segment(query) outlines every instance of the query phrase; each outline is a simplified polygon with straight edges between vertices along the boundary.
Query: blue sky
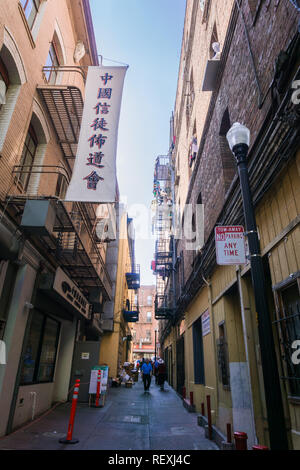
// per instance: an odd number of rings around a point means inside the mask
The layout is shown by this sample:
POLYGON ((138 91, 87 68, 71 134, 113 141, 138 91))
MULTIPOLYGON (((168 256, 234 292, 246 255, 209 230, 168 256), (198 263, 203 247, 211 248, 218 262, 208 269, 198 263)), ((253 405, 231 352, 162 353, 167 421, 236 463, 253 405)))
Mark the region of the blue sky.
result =
MULTIPOLYGON (((98 53, 104 57, 103 65, 121 65, 106 59, 116 60, 129 65, 125 79, 119 127, 118 143, 117 170, 121 197, 126 197, 130 215, 134 217, 134 212, 130 212, 130 207, 134 204, 144 204, 149 209, 152 199, 154 162, 157 155, 167 154, 169 145, 169 125, 171 114, 174 108, 185 11, 186 0, 105 0, 90 0, 98 53)), ((154 242, 136 239, 136 262, 141 265, 141 284, 155 284, 155 277, 150 269, 150 263, 153 258, 154 242)))

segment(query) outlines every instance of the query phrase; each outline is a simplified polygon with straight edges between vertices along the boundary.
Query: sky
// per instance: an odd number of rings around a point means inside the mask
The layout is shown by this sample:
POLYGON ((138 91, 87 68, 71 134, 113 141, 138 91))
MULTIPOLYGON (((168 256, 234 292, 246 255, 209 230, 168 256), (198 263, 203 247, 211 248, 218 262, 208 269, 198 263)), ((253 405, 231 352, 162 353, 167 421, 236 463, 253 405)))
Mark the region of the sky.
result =
POLYGON ((141 268, 141 285, 155 284, 155 278, 150 268, 154 252, 154 240, 149 236, 148 240, 138 236, 142 222, 139 205, 145 205, 149 211, 152 199, 154 163, 157 156, 167 154, 169 149, 170 118, 175 105, 176 91, 184 21, 186 0, 90 0, 92 14, 98 53, 103 56, 103 64, 108 66, 129 64, 125 78, 119 125, 117 159, 117 174, 121 198, 127 203, 129 215, 135 219, 136 237, 136 262, 141 268))

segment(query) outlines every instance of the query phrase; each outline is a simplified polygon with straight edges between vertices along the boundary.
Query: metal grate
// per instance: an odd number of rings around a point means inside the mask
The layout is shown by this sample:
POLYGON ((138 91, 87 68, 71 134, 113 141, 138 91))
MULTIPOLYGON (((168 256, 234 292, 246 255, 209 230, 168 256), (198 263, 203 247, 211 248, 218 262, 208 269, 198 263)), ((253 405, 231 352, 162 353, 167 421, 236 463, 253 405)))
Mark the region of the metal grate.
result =
POLYGON ((293 360, 293 354, 297 350, 293 346, 294 342, 300 339, 300 301, 298 285, 294 284, 281 292, 282 304, 282 308, 280 312, 280 318, 277 318, 273 323, 276 325, 281 346, 282 358, 284 362, 285 375, 280 378, 287 381, 289 385, 291 395, 293 396, 300 397, 300 364, 293 360))

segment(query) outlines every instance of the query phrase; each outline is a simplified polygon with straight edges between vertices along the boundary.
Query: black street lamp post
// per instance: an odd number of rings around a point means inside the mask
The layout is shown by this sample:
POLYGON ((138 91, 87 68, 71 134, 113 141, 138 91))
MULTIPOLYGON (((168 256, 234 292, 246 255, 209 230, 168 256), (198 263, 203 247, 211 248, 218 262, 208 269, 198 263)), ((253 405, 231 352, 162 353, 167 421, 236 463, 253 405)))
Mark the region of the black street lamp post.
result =
POLYGON ((268 423, 269 427, 270 445, 272 450, 279 450, 288 449, 288 444, 282 398, 272 326, 266 295, 264 269, 261 255, 253 204, 250 188, 248 171, 247 166, 247 157, 250 141, 250 131, 244 126, 236 122, 227 133, 227 139, 230 147, 236 159, 242 196, 245 222, 250 254, 252 283, 254 291, 256 308, 258 319, 258 328, 264 383, 268 423))

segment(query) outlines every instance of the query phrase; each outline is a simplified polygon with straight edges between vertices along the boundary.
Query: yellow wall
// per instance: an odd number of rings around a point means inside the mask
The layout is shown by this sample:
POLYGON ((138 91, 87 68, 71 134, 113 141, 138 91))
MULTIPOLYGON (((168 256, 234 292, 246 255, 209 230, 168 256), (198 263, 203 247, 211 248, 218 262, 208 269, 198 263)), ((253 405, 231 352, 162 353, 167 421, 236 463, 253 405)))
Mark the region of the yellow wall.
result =
MULTIPOLYGON (((112 333, 106 333, 102 339, 100 354, 100 363, 105 363, 109 365, 109 376, 114 377, 118 375, 120 368, 126 360, 126 345, 127 341, 123 341, 123 337, 131 334, 131 324, 124 321, 122 311, 127 298, 128 298, 128 291, 125 274, 127 266, 130 264, 130 260, 129 245, 127 235, 127 214, 125 211, 121 217, 120 226, 120 232, 117 273, 115 297, 114 312, 114 329, 112 333)), ((128 359, 131 360, 132 356, 131 348, 129 348, 129 355, 128 359)))

